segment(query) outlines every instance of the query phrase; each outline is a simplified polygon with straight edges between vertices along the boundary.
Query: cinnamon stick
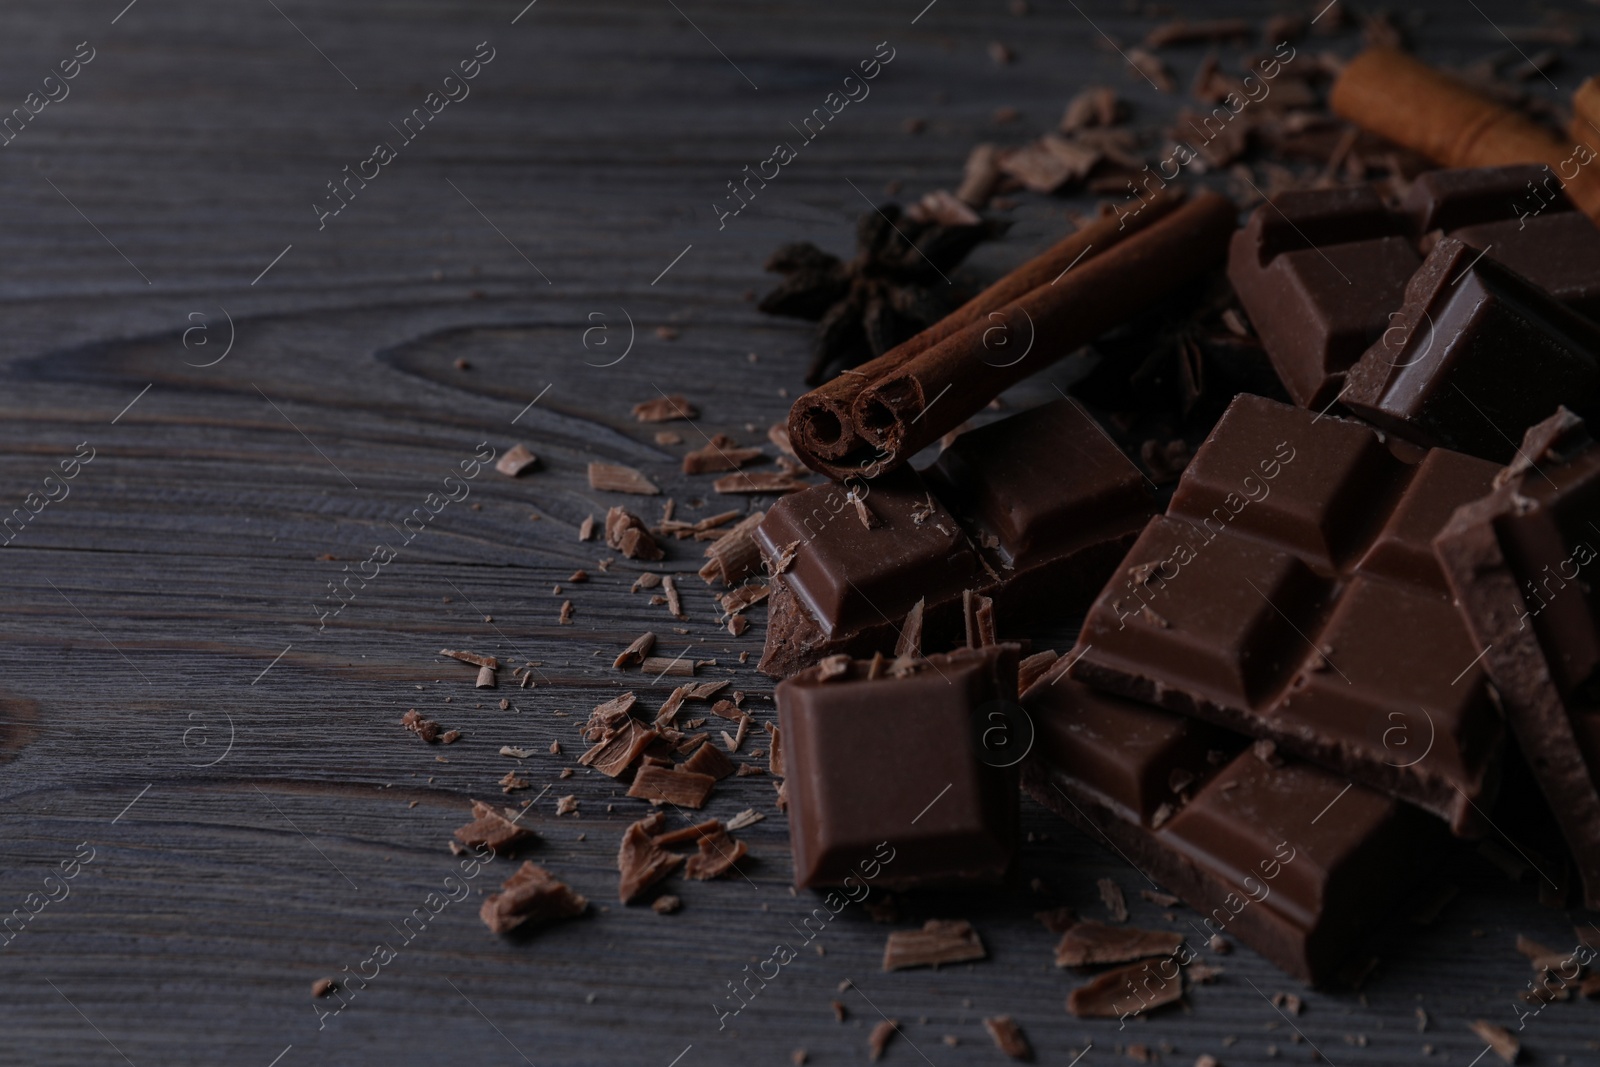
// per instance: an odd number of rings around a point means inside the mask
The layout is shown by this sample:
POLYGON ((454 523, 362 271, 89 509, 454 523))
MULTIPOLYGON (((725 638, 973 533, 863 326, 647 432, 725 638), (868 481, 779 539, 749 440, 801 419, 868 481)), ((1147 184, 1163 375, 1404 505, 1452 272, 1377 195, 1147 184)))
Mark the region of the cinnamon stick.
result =
POLYGON ((1022 264, 933 326, 879 356, 801 396, 792 407, 788 419, 789 440, 795 454, 810 467, 826 474, 849 467, 836 462, 861 449, 863 443, 852 424, 852 405, 863 390, 899 368, 924 351, 1041 285, 1048 284, 1070 266, 1098 255, 1158 221, 1183 201, 1181 191, 1160 191, 1135 214, 1105 216, 1068 235, 1036 257, 1022 264))
POLYGON ((862 392, 851 410, 857 432, 878 451, 866 465, 827 471, 838 478, 854 472, 870 477, 896 466, 948 433, 1010 386, 1134 315, 1222 258, 1237 224, 1237 208, 1230 200, 1207 191, 1146 228, 932 346, 862 392))
MULTIPOLYGON (((1558 174, 1571 201, 1592 218, 1600 219, 1600 178, 1581 165, 1595 157, 1587 143, 1569 144, 1527 117, 1496 102, 1468 86, 1406 54, 1390 49, 1370 49, 1346 64, 1330 95, 1331 108, 1341 117, 1448 167, 1479 167, 1543 162, 1558 174)), ((1594 142, 1599 136, 1593 131, 1577 136, 1580 142, 1594 142)))

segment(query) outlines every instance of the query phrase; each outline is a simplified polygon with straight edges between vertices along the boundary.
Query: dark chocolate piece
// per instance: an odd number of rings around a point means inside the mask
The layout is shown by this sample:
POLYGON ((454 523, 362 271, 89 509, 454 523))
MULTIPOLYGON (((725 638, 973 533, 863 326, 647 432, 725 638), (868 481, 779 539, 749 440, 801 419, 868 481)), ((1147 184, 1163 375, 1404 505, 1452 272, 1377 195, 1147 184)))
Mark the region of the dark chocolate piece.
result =
POLYGON ((1419 456, 1407 446, 1385 447, 1384 438, 1367 426, 1243 394, 1235 400, 1183 475, 1166 515, 1151 522, 1089 612, 1071 668, 1072 676, 1102 689, 1157 703, 1275 743, 1281 748, 1434 811, 1463 833, 1477 830, 1475 804, 1486 809, 1495 792, 1503 732, 1474 645, 1445 588, 1443 574, 1431 559, 1431 539, 1455 507, 1486 493, 1496 469, 1490 463, 1440 449, 1419 456))
POLYGON ((1600 909, 1600 695, 1594 683, 1600 668, 1600 585, 1591 573, 1600 543, 1600 451, 1580 420, 1564 409, 1528 431, 1516 461, 1502 473, 1490 495, 1459 508, 1435 540, 1435 549, 1491 677, 1500 694, 1522 750, 1572 852, 1582 880, 1586 906, 1600 909))
POLYGON ((1227 273, 1290 396, 1299 404, 1321 410, 1340 392, 1345 372, 1389 326, 1389 313, 1400 305, 1406 283, 1420 263, 1401 218, 1389 212, 1373 187, 1288 192, 1257 208, 1246 226, 1232 237, 1227 273))
POLYGON ((1404 304, 1390 329, 1351 367, 1342 396, 1343 405, 1372 423, 1424 445, 1448 447, 1502 463, 1510 459, 1523 432, 1565 402, 1591 409, 1600 393, 1600 328, 1500 263, 1453 238, 1443 238, 1407 285, 1404 304))
POLYGON ((776 694, 787 778, 795 884, 799 888, 866 885, 899 888, 938 883, 998 880, 1008 868, 1017 843, 1018 805, 1015 768, 994 766, 984 760, 973 725, 985 708, 1015 707, 1017 646, 1005 644, 907 662, 869 681, 873 663, 846 660, 809 669, 779 685, 776 694))
POLYGON ((921 474, 906 468, 869 482, 814 487, 775 503, 754 534, 773 576, 769 628, 761 671, 781 678, 832 654, 892 653, 909 612, 922 600, 923 645, 953 642, 964 632, 963 593, 992 598, 994 616, 1003 628, 1046 611, 1054 615, 1078 609, 1093 596, 1154 509, 1145 479, 1085 411, 1065 398, 964 434, 921 474), (853 504, 861 494, 874 522, 862 522, 853 504))
MULTIPOLYGON (((1176 893, 1203 916, 1192 932, 1194 945, 1223 934, 1242 940, 1285 971, 1311 984, 1323 984, 1421 875, 1445 837, 1442 828, 1406 804, 1297 759, 1263 761, 1245 738, 1204 722, 1090 689, 1065 677, 1064 662, 1025 693, 1022 703, 1035 724, 1037 741, 1023 771, 1023 784, 1033 797, 1137 865, 1147 876, 1176 893)), ((1143 1009, 1139 998, 1129 992, 1124 1007, 1130 1012, 1143 1009)))

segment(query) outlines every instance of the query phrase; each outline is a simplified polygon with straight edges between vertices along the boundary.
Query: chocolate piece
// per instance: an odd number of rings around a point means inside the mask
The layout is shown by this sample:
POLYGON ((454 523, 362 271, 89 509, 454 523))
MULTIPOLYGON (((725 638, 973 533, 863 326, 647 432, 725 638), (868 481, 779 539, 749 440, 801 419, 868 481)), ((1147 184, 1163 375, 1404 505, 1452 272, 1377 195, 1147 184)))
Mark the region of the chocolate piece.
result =
POLYGON ((579 916, 587 910, 587 899, 573 891, 543 868, 526 860, 521 867, 503 883, 502 892, 489 895, 480 906, 480 917, 493 933, 504 934, 530 923, 541 925, 552 921, 579 916))
POLYGON ((1522 433, 1564 402, 1591 410, 1600 394, 1600 328, 1501 264, 1451 237, 1440 241, 1406 287, 1405 302, 1391 328, 1351 368, 1342 397, 1345 406, 1375 424, 1423 445, 1450 447, 1499 462, 1508 462, 1522 433))
POLYGON ((895 651, 919 600, 922 647, 953 639, 964 631, 963 594, 992 597, 997 618, 1013 626, 1047 610, 1052 616, 1075 609, 1092 596, 1153 510, 1143 477, 1086 412, 1066 398, 962 435, 922 474, 904 468, 850 490, 834 485, 817 487, 775 503, 754 535, 774 575, 767 643, 760 670, 780 678, 831 654, 865 655, 895 651), (856 519, 850 493, 862 493, 878 523, 869 529, 856 519), (777 564, 795 546, 787 569, 777 564))
POLYGON ((711 880, 737 869, 737 862, 747 854, 747 846, 742 842, 738 841, 719 828, 716 832, 701 835, 698 840, 698 853, 688 859, 685 869, 685 876, 694 880, 711 880))
POLYGON ((823 667, 812 668, 779 685, 776 693, 789 798, 795 885, 800 888, 864 883, 891 888, 950 882, 993 881, 1008 869, 1017 841, 1018 801, 1014 768, 985 764, 974 727, 978 711, 1015 698, 1017 645, 999 645, 929 657, 897 676, 866 680, 869 662, 847 662, 843 672, 825 680, 823 667))
POLYGON ((457 840, 470 848, 485 847, 497 855, 504 856, 515 850, 518 846, 535 838, 534 831, 517 823, 522 813, 509 809, 498 810, 480 801, 472 801, 473 821, 456 829, 453 834, 457 840))
POLYGON ((1080 1018, 1124 1018, 1153 1010, 1174 1002, 1183 996, 1183 983, 1174 966, 1170 975, 1152 973, 1150 963, 1137 963, 1103 973, 1070 992, 1066 1005, 1069 1012, 1080 1018))
POLYGON ((1390 324, 1389 313, 1400 306, 1406 283, 1420 264, 1400 218, 1388 212, 1376 191, 1370 186, 1288 192, 1257 208, 1245 227, 1232 237, 1227 273, 1290 396, 1300 405, 1320 409, 1331 403, 1343 385, 1344 373, 1390 324))
POLYGON ((998 1049, 1004 1054, 1013 1059, 1030 1063, 1034 1058, 1034 1051, 1018 1024, 1008 1015, 983 1018, 983 1023, 998 1049))
POLYGON ((902 969, 970 961, 986 958, 987 953, 978 935, 969 922, 962 920, 935 920, 927 920, 921 930, 897 931, 888 935, 881 968, 886 972, 902 969))
POLYGON ((1596 561, 1600 534, 1594 523, 1600 496, 1600 450, 1579 419, 1565 410, 1527 431, 1517 460, 1499 476, 1492 494, 1458 509, 1433 544, 1489 674, 1501 696, 1520 745, 1578 864, 1587 906, 1600 909, 1600 705, 1593 682, 1600 664, 1600 585, 1585 571, 1596 561))
POLYGON ((1125 963, 1155 957, 1175 955, 1184 941, 1184 935, 1174 931, 1157 931, 1105 925, 1089 919, 1075 923, 1066 929, 1055 949, 1055 962, 1058 967, 1099 965, 1111 963, 1125 963))
MULTIPOLYGON (((1065 662, 1026 693, 1022 702, 1035 724, 1038 739, 1023 770, 1023 785, 1038 801, 1110 846, 1202 914, 1201 939, 1224 933, 1242 940, 1288 973, 1316 985, 1328 979, 1375 921, 1387 916, 1429 863, 1434 847, 1446 838, 1440 827, 1409 805, 1293 758, 1273 767, 1250 752, 1247 739, 1205 722, 1090 689, 1065 677, 1065 662)), ((1127 993, 1121 1010, 1141 1010, 1140 1000, 1127 993)), ((1144 970, 1137 964, 1127 970, 1139 977, 1144 970)))
POLYGON ((1070 674, 1087 683, 1236 729, 1434 811, 1463 833, 1476 830, 1475 803, 1487 811, 1496 788, 1503 730, 1472 641, 1445 589, 1442 572, 1429 561, 1431 538, 1454 508, 1485 493, 1496 470, 1489 463, 1442 450, 1392 449, 1369 427, 1248 395, 1237 397, 1184 473, 1165 517, 1152 520, 1087 616, 1070 674))
POLYGON ((655 843, 651 836, 665 822, 665 815, 658 813, 630 825, 625 832, 618 852, 619 884, 619 899, 625 904, 633 902, 649 887, 664 878, 685 861, 684 857, 668 852, 655 843))
POLYGON ((717 781, 713 776, 683 769, 670 769, 652 765, 640 767, 628 792, 629 796, 645 799, 663 801, 677 806, 698 809, 704 805, 717 781))

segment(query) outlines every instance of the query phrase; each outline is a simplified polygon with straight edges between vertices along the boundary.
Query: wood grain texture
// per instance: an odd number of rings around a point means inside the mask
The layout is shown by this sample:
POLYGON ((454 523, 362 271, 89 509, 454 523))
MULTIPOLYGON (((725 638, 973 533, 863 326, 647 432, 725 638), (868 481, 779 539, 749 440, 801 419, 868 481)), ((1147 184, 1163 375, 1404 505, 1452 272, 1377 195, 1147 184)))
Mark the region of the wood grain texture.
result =
MULTIPOLYGON (((1088 81, 1118 86, 1151 115, 1176 105, 1136 81, 1090 25, 1132 42, 1150 25, 1118 4, 1036 1, 1021 20, 992 0, 921 0, 839 4, 546 0, 461 4, 137 2, 8 5, 0 41, 0 111, 14 106, 85 39, 97 50, 63 101, 49 105, 0 154, 0 291, 6 327, 0 398, 0 516, 22 503, 83 442, 96 456, 0 553, 0 915, 20 906, 82 841, 95 849, 64 900, 46 906, 0 953, 0 1064, 736 1064, 864 1061, 868 1031, 886 1014, 905 1024, 884 1063, 999 1063, 980 1019, 1012 1014, 1048 1063, 1112 1063, 1133 1043, 1182 1065, 1209 1051, 1226 1064, 1472 1062, 1484 1046, 1464 1025, 1480 1016, 1515 1028, 1514 996, 1529 977, 1514 935, 1567 946, 1572 924, 1469 854, 1450 873, 1465 889, 1436 925, 1399 935, 1363 996, 1310 994, 1305 1016, 1285 1020, 1264 997, 1292 984, 1244 949, 1182 1009, 1128 1026, 1073 1020, 1062 1005, 1077 977, 1058 971, 1034 910, 1061 902, 1098 916, 1097 877, 1123 884, 1138 923, 1185 926, 1137 896, 1138 874, 1030 803, 1018 884, 991 893, 910 898, 892 927, 851 908, 724 1028, 713 1006, 816 905, 790 893, 786 827, 767 776, 723 781, 706 813, 759 809, 743 877, 678 886, 686 907, 674 917, 614 904, 620 830, 647 808, 592 772, 561 782, 589 707, 630 687, 657 705, 672 686, 610 671, 610 657, 646 628, 746 691, 758 722, 771 721, 770 685, 736 657, 758 655, 764 619, 738 640, 719 630, 694 544, 670 541, 661 572, 684 574, 685 624, 628 589, 641 567, 575 538, 582 518, 625 502, 653 521, 658 502, 591 492, 583 471, 592 458, 643 469, 692 517, 734 506, 677 472, 679 454, 719 431, 758 444, 800 386, 810 327, 761 317, 744 294, 770 285, 759 266, 774 244, 805 237, 846 253, 852 218, 894 178, 914 193, 954 184, 971 143, 1050 129, 1071 92, 1088 81), (444 841, 513 764, 548 792, 526 819, 543 837, 532 856, 596 902, 591 916, 513 941, 488 934, 471 900, 447 907, 321 1030, 310 984, 362 960, 457 867, 444 841), (723 230, 711 205, 883 40, 897 49, 892 65, 723 230), (324 228, 310 205, 485 40, 494 62, 324 228), (992 958, 935 972, 879 973, 884 935, 931 917, 971 919, 992 958), (530 446, 542 468, 515 481, 486 469, 409 544, 397 528, 480 443, 530 446), (687 393, 703 411, 679 448, 660 447, 628 410, 659 391, 687 393), (538 689, 473 690, 473 669, 435 655, 444 646, 539 662, 538 689), (384 542, 399 554, 321 630, 316 606, 334 580, 384 542), (431 748, 398 726, 411 706, 465 734, 456 746, 431 748), (582 814, 554 818, 553 797, 571 792, 582 814), (1016 47, 1015 65, 990 62, 991 39, 1016 47), (507 743, 538 753, 520 764, 496 753, 507 743), (1022 109, 1013 126, 991 121, 1002 104, 1022 109)), ((1540 1063, 1596 1063, 1597 1006, 1570 1002, 1530 1017, 1522 1039, 1540 1063)), ((990 278, 1061 234, 1071 201, 1025 198, 1010 237, 975 254, 962 279, 990 278)), ((1431 57, 1460 62, 1506 46, 1475 8, 1429 0, 1417 31, 1431 57)), ((1568 92, 1597 57, 1585 46, 1553 77, 1568 92)), ((1514 4, 1482 4, 1501 26, 1532 19, 1514 4)), ((1184 83, 1203 48, 1172 53, 1184 83)), ((1594 32, 1595 12, 1571 4, 1564 14, 1594 32)), ((473 882, 484 889, 513 869, 499 862, 473 882)), ((1055 394, 1031 381, 1015 402, 1055 394)), ((1350 34, 1308 47, 1353 48, 1350 34)))

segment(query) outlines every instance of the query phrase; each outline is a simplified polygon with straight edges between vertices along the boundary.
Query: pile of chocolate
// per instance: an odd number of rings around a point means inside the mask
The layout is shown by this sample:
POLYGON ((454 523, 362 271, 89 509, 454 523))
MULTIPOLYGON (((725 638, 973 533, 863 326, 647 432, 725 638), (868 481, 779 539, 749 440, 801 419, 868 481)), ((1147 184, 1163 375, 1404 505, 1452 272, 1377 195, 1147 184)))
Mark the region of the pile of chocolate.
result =
POLYGON ((1557 904, 1600 905, 1600 584, 1586 570, 1600 546, 1600 450, 1583 427, 1600 403, 1600 229, 1559 195, 1534 218, 1519 208, 1544 167, 1429 171, 1395 201, 1366 186, 1287 192, 1219 234, 1207 197, 1166 204, 1041 293, 1054 271, 1030 265, 1036 287, 1015 285, 925 342, 889 351, 790 416, 797 453, 837 481, 783 497, 754 533, 773 582, 763 670, 776 678, 797 886, 840 886, 886 841, 894 859, 875 865, 872 884, 892 888, 1003 879, 1018 852, 1018 787, 1117 852, 1199 912, 1207 937, 1228 933, 1309 984, 1335 979, 1454 837, 1473 839, 1512 827, 1557 904), (1028 370, 981 358, 984 323, 1028 301, 1041 344, 1082 342, 1081 302, 1092 299, 1127 317, 1186 277, 1216 276, 1225 254, 1227 278, 1292 403, 1245 393, 1234 398, 1166 500, 1085 407, 1070 397, 964 432, 920 471, 905 461, 1028 370), (1074 648, 1025 654, 1029 628, 1084 619, 1074 648), (1151 275, 1149 289, 1103 295, 1151 275))

